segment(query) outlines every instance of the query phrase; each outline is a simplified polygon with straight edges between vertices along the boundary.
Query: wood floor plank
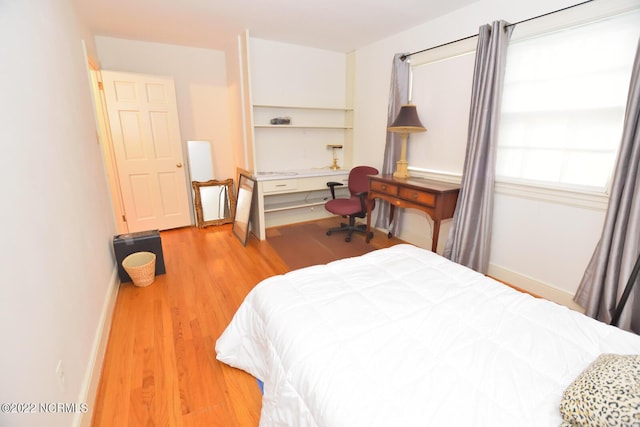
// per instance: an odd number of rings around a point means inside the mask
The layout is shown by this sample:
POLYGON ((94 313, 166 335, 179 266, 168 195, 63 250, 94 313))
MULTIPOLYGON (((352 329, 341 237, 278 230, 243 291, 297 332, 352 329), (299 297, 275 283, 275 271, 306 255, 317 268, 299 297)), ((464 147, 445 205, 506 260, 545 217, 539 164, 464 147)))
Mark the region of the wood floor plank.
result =
MULTIPOLYGON (((268 241, 260 241, 251 236, 245 248, 232 233, 230 224, 200 229, 193 227, 160 232, 167 274, 157 276, 153 285, 140 289, 129 283, 121 284, 116 303, 92 423, 93 427, 131 426, 194 427, 198 426, 229 427, 252 427, 258 425, 261 405, 261 395, 255 379, 248 374, 218 362, 215 357, 214 344, 250 290, 263 279, 291 270, 268 241)), ((320 223, 320 228, 302 224, 298 229, 287 227, 285 235, 304 238, 305 229, 323 230, 337 220, 320 223)), ((339 257, 357 255, 340 236, 336 235, 348 247, 338 246, 339 257)), ((385 237, 372 240, 375 249, 398 243, 385 237)), ((308 257, 315 249, 309 245, 299 256, 308 257)))

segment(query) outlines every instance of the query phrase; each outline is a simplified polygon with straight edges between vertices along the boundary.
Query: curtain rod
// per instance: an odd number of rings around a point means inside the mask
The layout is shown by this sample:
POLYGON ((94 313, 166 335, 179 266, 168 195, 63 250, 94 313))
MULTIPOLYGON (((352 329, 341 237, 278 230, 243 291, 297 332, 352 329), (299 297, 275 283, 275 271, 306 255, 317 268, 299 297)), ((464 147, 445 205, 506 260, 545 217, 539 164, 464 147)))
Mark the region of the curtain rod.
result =
MULTIPOLYGON (((516 26, 517 25, 544 17, 576 7, 578 7, 591 2, 595 0, 587 0, 580 3, 562 8, 557 10, 522 20, 512 24, 508 24, 506 27, 516 26)), ((467 40, 478 36, 478 33, 472 35, 455 40, 432 47, 424 49, 403 55, 399 58, 403 61, 410 57, 414 55, 443 47, 452 44, 467 40)))

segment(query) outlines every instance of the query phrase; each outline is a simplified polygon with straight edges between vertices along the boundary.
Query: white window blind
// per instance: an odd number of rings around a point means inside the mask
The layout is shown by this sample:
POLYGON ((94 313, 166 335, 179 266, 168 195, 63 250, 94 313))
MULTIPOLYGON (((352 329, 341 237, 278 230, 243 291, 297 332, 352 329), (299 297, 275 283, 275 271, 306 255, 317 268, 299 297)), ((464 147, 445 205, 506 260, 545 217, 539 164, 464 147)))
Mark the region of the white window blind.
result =
POLYGON ((548 186, 606 191, 615 161, 622 131, 622 126, 632 66, 640 32, 640 11, 629 13, 519 41, 513 41, 508 48, 498 146, 497 177, 502 180, 542 184, 548 186))

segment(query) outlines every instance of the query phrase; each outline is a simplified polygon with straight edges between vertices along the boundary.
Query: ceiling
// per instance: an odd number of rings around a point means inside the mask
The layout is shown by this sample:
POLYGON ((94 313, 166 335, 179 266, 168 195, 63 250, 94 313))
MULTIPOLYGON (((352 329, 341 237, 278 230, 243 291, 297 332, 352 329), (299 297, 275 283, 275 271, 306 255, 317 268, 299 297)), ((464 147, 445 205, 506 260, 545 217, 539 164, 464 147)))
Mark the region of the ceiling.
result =
POLYGON ((247 28, 252 37, 347 53, 472 3, 477 0, 229 0, 74 0, 81 17, 93 34, 121 38, 223 50, 240 33, 247 28))

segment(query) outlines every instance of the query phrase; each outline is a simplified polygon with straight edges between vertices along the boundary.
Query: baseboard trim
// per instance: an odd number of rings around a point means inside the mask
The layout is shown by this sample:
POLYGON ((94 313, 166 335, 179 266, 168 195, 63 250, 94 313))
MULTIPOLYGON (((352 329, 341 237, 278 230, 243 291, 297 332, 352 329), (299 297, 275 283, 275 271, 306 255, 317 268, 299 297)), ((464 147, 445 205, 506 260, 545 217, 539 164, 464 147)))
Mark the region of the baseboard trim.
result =
POLYGON ((95 405, 95 401, 101 376, 104 358, 110 330, 111 326, 111 322, 119 288, 120 282, 117 268, 114 268, 105 297, 101 315, 96 331, 89 361, 86 370, 80 393, 78 398, 78 402, 87 403, 88 411, 85 413, 76 413, 72 426, 76 427, 90 427, 95 405))
POLYGON ((584 308, 577 304, 573 300, 573 294, 550 285, 535 279, 500 266, 491 263, 489 267, 488 275, 543 298, 557 303, 579 312, 584 313, 584 308))

